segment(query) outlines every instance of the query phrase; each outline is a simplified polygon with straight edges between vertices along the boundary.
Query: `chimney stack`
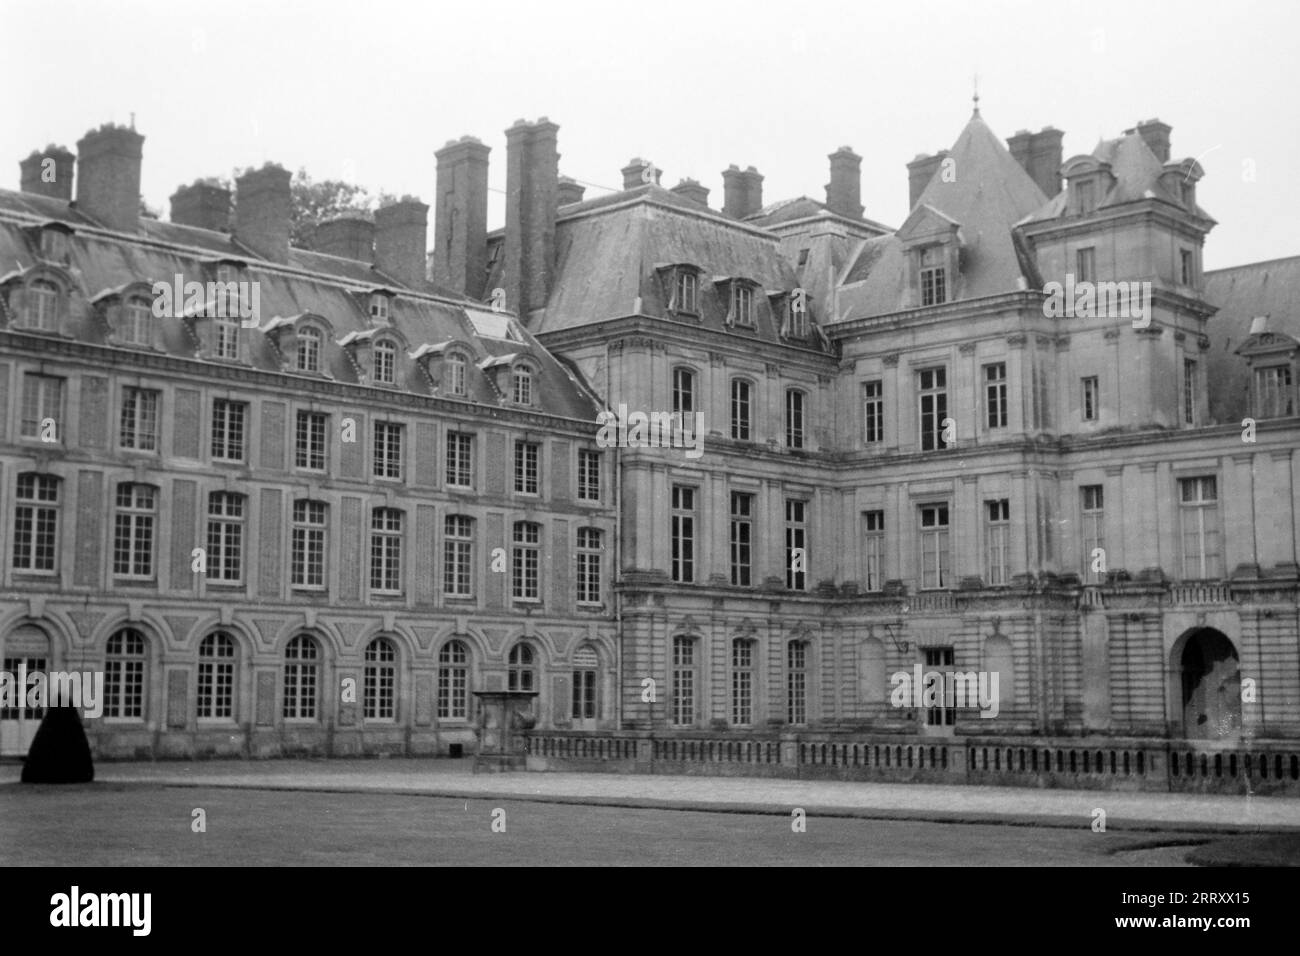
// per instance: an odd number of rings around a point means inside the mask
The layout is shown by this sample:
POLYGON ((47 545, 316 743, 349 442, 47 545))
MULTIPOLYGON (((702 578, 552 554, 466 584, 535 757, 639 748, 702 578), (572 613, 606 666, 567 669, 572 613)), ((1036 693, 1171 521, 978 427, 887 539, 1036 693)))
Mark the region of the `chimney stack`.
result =
POLYGON ((435 245, 433 259, 433 281, 440 286, 475 299, 483 299, 487 268, 487 254, 488 156, 491 149, 472 136, 463 136, 459 141, 452 140, 435 153, 437 161, 437 194, 435 200, 435 245))
POLYGON ((753 166, 749 166, 744 173, 746 189, 746 211, 743 216, 755 214, 761 211, 763 207, 762 198, 762 182, 764 178, 753 166))
POLYGON ((830 163, 830 181, 826 188, 826 205, 833 213, 853 219, 862 218, 863 208, 860 199, 861 175, 860 169, 862 158, 846 145, 828 156, 830 163))
POLYGON ((691 178, 684 178, 676 186, 672 187, 671 192, 707 207, 709 190, 697 181, 691 178))
POLYGON ((276 165, 267 165, 260 169, 248 171, 236 180, 235 238, 267 260, 285 264, 288 260, 291 212, 291 175, 289 171, 276 165))
POLYGON ((131 233, 137 230, 141 202, 140 191, 143 136, 128 128, 107 124, 89 132, 77 144, 78 158, 76 202, 78 209, 110 229, 131 233))
POLYGON ((570 177, 560 175, 557 188, 558 196, 557 205, 562 206, 583 201, 586 188, 570 177))
POLYGON ((942 150, 931 156, 920 154, 907 164, 909 175, 909 210, 915 207, 919 198, 948 154, 948 150, 942 150))
POLYGON ((724 213, 733 218, 742 219, 762 209, 762 177, 752 165, 743 171, 733 164, 722 173, 724 181, 724 213))
POLYGON ((1170 134, 1173 128, 1157 119, 1153 119, 1140 121, 1134 129, 1125 130, 1125 135, 1137 132, 1150 150, 1162 164, 1167 163, 1170 158, 1171 151, 1170 134))
POLYGON ((662 172, 651 162, 638 157, 630 160, 628 165, 621 170, 623 177, 623 189, 626 191, 650 184, 659 185, 662 172), (651 170, 650 176, 646 176, 646 169, 651 170))
POLYGON ((374 215, 373 248, 375 265, 407 286, 420 287, 427 281, 427 224, 429 207, 418 199, 405 198, 399 201, 379 208, 374 215))
POLYGON ((1061 179, 1059 171, 1062 164, 1062 150, 1063 132, 1049 126, 1036 133, 1021 130, 1007 140, 1008 147, 1013 157, 1048 198, 1054 198, 1061 190, 1061 179))
POLYGON ((532 125, 520 120, 507 130, 507 204, 504 248, 505 306, 527 323, 529 313, 546 306, 554 264, 554 248, 558 185, 557 125, 542 117, 532 125))
POLYGON ((20 162, 20 188, 22 192, 46 196, 67 201, 71 200, 74 175, 75 155, 64 146, 48 145, 44 151, 34 151, 25 159, 20 162), (46 159, 54 161, 47 168, 46 159))
POLYGON ((374 249, 375 225, 368 220, 355 216, 343 216, 319 223, 312 232, 310 246, 312 250, 339 257, 368 263, 372 261, 374 249))
POLYGON ((170 221, 175 224, 190 226, 224 233, 230 229, 231 194, 229 190, 217 185, 201 182, 196 182, 188 186, 181 186, 170 198, 170 221))

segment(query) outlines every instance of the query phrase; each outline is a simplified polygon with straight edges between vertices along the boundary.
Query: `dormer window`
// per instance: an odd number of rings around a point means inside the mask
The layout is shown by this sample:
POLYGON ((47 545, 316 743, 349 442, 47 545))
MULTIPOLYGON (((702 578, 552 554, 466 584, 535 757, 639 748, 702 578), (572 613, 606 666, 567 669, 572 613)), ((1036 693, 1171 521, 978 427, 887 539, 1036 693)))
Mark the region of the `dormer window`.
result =
POLYGON ((218 316, 213 319, 214 349, 215 356, 220 359, 237 360, 239 356, 239 337, 240 323, 237 317, 231 318, 228 313, 226 316, 218 316))
POLYGON ((921 306, 931 306, 947 301, 947 289, 946 272, 944 264, 944 250, 936 245, 919 250, 919 272, 921 299, 921 306))
POLYGON ((733 324, 743 327, 752 328, 755 324, 755 306, 754 291, 752 287, 746 283, 740 281, 732 282, 730 316, 733 324))
POLYGON ((322 341, 322 335, 319 329, 308 327, 300 330, 297 336, 297 371, 316 373, 320 371, 320 365, 322 341))
POLYGON ((68 258, 68 237, 66 232, 59 228, 46 228, 41 231, 40 242, 40 254, 43 259, 59 263, 66 263, 68 258))
POLYGON ((139 296, 132 296, 127 299, 124 305, 120 334, 122 339, 126 344, 139 345, 151 345, 150 324, 152 317, 152 307, 148 300, 139 296))
POLYGON ((218 316, 236 317, 240 315, 239 278, 240 269, 232 264, 223 263, 218 265, 215 272, 217 285, 212 306, 216 311, 218 316))
POLYGON ((57 331, 58 323, 58 310, 60 290, 56 284, 48 280, 39 279, 32 282, 27 288, 26 315, 26 328, 42 331, 57 331))
POLYGON ((447 386, 449 394, 456 396, 464 396, 467 392, 467 363, 465 358, 461 353, 453 352, 447 356, 446 362, 447 372, 447 386))
POLYGON ((1096 183, 1092 180, 1082 180, 1074 184, 1073 188, 1075 213, 1081 216, 1088 215, 1095 211, 1097 203, 1096 194, 1096 183))
POLYGON ((514 368, 512 372, 512 401, 518 405, 531 405, 533 392, 533 377, 530 369, 520 366, 514 368))
POLYGON ((372 319, 379 321, 387 321, 389 317, 389 306, 388 297, 381 293, 373 293, 370 298, 370 315, 372 319))
POLYGON ((373 352, 374 383, 380 385, 394 385, 396 381, 396 347, 392 342, 384 340, 374 343, 373 352))
POLYGON ((791 292, 779 293, 779 300, 773 299, 774 307, 782 310, 783 316, 781 335, 785 338, 803 339, 807 337, 809 328, 806 290, 798 289, 791 292))
POLYGON ((673 310, 681 312, 698 313, 698 275, 692 271, 685 269, 679 269, 676 273, 673 302, 673 310))

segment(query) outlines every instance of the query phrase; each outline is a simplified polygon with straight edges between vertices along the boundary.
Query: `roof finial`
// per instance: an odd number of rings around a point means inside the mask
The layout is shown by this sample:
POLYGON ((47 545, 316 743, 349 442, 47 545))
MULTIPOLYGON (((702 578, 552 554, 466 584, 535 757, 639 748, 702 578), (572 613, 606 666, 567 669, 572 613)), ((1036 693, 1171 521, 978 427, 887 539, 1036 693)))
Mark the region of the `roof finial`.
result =
POLYGON ((972 119, 980 116, 979 106, 978 79, 979 81, 978 73, 973 74, 973 87, 974 91, 972 96, 974 106, 972 119))

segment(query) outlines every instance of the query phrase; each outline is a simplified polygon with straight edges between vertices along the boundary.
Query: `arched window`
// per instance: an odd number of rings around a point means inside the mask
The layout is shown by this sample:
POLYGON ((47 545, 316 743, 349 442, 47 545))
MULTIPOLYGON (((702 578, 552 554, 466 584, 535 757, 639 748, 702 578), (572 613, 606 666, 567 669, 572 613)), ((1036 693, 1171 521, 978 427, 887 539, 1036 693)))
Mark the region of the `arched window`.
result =
POLYGON ((673 413, 691 413, 695 411, 695 374, 692 370, 682 367, 673 368, 673 413))
POLYGON ((468 715, 468 697, 469 655, 465 642, 453 639, 443 646, 439 654, 438 691, 437 715, 439 719, 456 720, 465 720, 468 715))
POLYGON ((679 726, 689 726, 695 722, 696 698, 695 642, 693 638, 685 636, 673 637, 672 656, 672 724, 679 726))
POLYGON ((285 650, 283 708, 283 718, 293 720, 316 720, 318 715, 317 693, 319 685, 319 666, 320 652, 316 640, 308 635, 298 635, 291 640, 285 650))
POLYGON ((151 345, 150 323, 152 319, 152 307, 148 300, 139 296, 132 296, 125 302, 119 337, 127 344, 142 345, 151 345))
POLYGON ((315 328, 308 327, 300 330, 297 337, 297 370, 307 372, 319 372, 320 368, 322 337, 321 332, 315 328))
POLYGON ((588 645, 583 645, 574 652, 572 677, 573 681, 572 718, 576 721, 586 721, 595 720, 598 714, 597 689, 597 678, 599 666, 599 657, 595 649, 588 645))
POLYGON ((57 323, 59 296, 59 287, 50 281, 39 279, 32 282, 27 289, 26 311, 28 328, 45 331, 57 331, 57 323))
POLYGON ((208 635, 200 644, 196 701, 198 718, 232 720, 235 715, 237 650, 234 638, 228 633, 219 631, 208 635))
POLYGON ((533 376, 531 370, 523 366, 516 366, 512 372, 512 401, 518 405, 531 405, 533 400, 533 376))
POLYGON ((787 721, 791 724, 805 724, 807 720, 807 644, 801 641, 793 641, 788 644, 787 665, 787 721))
POLYGON ((508 660, 508 691, 533 691, 537 689, 535 665, 535 651, 531 645, 522 642, 517 644, 511 649, 508 660))
POLYGON ((363 689, 363 717, 368 720, 391 721, 395 719, 397 656, 394 643, 388 638, 378 637, 367 645, 364 656, 363 689))
POLYGON ((141 632, 132 628, 124 628, 110 636, 106 648, 103 716, 107 718, 130 719, 143 719, 145 715, 145 699, 147 652, 147 640, 141 632))
POLYGON ((465 357, 457 352, 452 352, 447 357, 447 386, 449 394, 457 396, 464 396, 467 392, 467 381, 466 377, 467 365, 465 357))
POLYGON ((754 681, 755 651, 756 641, 749 639, 737 639, 732 642, 731 723, 738 726, 748 726, 753 724, 754 681))
POLYGON ((392 342, 385 339, 375 343, 373 349, 374 383, 384 385, 391 385, 396 383, 396 345, 392 342))

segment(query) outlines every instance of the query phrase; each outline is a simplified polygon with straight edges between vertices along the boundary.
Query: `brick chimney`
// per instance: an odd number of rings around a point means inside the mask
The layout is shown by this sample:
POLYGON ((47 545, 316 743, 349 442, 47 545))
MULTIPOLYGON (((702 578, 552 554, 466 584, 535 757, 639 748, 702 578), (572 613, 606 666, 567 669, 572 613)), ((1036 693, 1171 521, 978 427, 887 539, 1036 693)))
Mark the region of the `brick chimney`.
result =
POLYGON ((703 186, 696 180, 689 178, 685 178, 672 188, 671 192, 707 207, 708 201, 709 189, 703 186))
POLYGON ((557 125, 542 117, 532 125, 520 120, 507 130, 507 175, 506 222, 504 246, 505 306, 526 322, 530 311, 546 306, 554 264, 554 248, 558 185, 557 125))
POLYGON ((1063 132, 1049 126, 1036 133, 1021 130, 1007 140, 1008 150, 1045 195, 1050 198, 1055 197, 1061 190, 1061 178, 1059 172, 1062 162, 1062 150, 1063 132))
POLYGON ((231 194, 228 189, 214 184, 197 182, 187 186, 181 186, 170 198, 170 219, 172 223, 222 232, 228 231, 230 226, 231 194))
POLYGON ((488 157, 490 149, 475 137, 465 136, 449 142, 435 153, 437 161, 437 194, 435 200, 435 239, 433 259, 433 281, 439 285, 475 299, 484 298, 487 266, 486 228, 488 197, 488 157))
POLYGON ((234 235, 237 240, 267 260, 285 264, 288 260, 291 205, 290 172, 278 166, 269 165, 257 170, 250 170, 236 180, 236 198, 234 235))
POLYGON ((371 221, 355 216, 343 216, 322 222, 316 226, 311 235, 310 248, 315 251, 344 258, 370 263, 373 259, 376 227, 371 221))
POLYGON ((379 208, 374 215, 373 251, 375 265, 382 271, 406 285, 418 287, 427 281, 428 206, 417 199, 405 198, 399 201, 379 208))
POLYGON ((659 185, 662 172, 651 162, 638 157, 630 160, 628 165, 621 170, 623 177, 623 190, 629 190, 650 184, 659 185), (651 170, 650 176, 645 175, 647 168, 651 170))
POLYGON ((761 211, 763 207, 762 198, 762 182, 764 178, 753 166, 749 166, 744 173, 746 204, 744 216, 752 215, 761 211))
POLYGON ((830 181, 826 187, 826 205, 833 213, 853 219, 860 219, 864 210, 860 200, 861 182, 861 174, 860 170, 862 158, 846 145, 828 156, 830 163, 830 181))
POLYGON ((907 164, 909 175, 909 210, 915 207, 919 198, 948 154, 948 150, 942 150, 931 156, 920 154, 907 164))
POLYGON ((1150 150, 1162 164, 1167 163, 1170 158, 1171 151, 1170 134, 1173 128, 1157 119, 1140 121, 1134 129, 1129 129, 1124 131, 1126 135, 1137 132, 1150 150))
POLYGON ((557 190, 558 195, 557 204, 562 206, 583 201, 586 188, 570 177, 560 175, 557 190))
POLYGON ((88 131, 77 144, 76 202, 78 209, 111 229, 123 232, 133 232, 137 230, 141 200, 140 193, 143 136, 133 129, 107 124, 96 130, 88 131))
POLYGON ((46 196, 66 201, 71 200, 74 177, 75 155, 64 146, 48 145, 44 151, 34 151, 25 159, 20 162, 20 188, 22 192, 46 196), (53 159, 53 164, 49 169, 54 179, 47 181, 45 159, 53 159))
POLYGON ((733 164, 722 173, 724 181, 724 213, 734 218, 742 219, 762 209, 762 182, 763 178, 752 165, 743 171, 733 164))

